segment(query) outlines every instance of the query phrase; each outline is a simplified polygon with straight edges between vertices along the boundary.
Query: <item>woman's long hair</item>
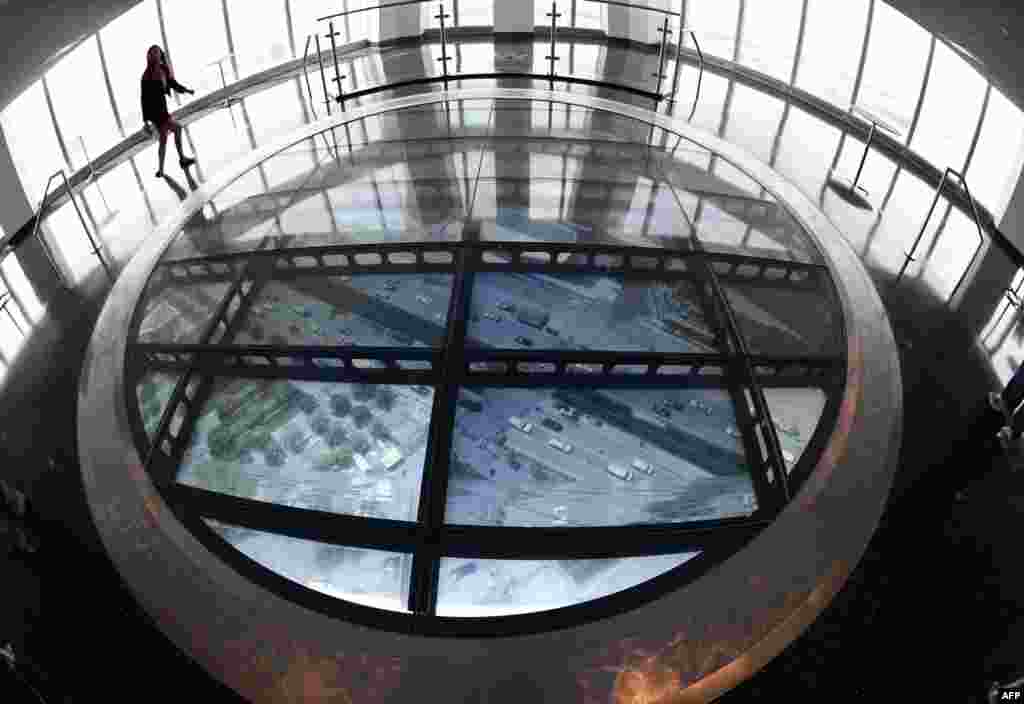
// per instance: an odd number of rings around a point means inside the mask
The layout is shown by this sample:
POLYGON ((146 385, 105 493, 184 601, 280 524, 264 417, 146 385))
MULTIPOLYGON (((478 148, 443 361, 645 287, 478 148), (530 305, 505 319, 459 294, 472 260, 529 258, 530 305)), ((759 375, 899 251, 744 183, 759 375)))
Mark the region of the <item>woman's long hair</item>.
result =
POLYGON ((152 45, 147 52, 147 67, 144 75, 144 79, 151 80, 159 80, 166 84, 168 79, 173 80, 174 76, 172 69, 167 61, 165 53, 159 45, 152 45))

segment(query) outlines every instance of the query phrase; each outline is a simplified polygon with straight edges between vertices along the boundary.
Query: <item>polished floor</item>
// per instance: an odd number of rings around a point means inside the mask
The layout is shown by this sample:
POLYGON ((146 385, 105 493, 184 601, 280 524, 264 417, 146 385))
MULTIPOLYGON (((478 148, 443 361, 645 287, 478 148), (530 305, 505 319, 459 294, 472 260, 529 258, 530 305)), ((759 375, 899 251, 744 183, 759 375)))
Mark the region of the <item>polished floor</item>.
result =
MULTIPOLYGON (((1024 668, 1022 582, 1012 529, 1021 518, 1022 475, 1011 470, 1019 462, 998 452, 971 423, 981 412, 981 398, 1021 359, 1024 334, 1013 309, 1001 316, 1002 289, 1019 285, 1016 269, 1000 252, 989 250, 976 284, 968 287, 955 313, 948 301, 977 240, 971 221, 941 206, 920 250, 927 253, 896 281, 905 253, 921 225, 932 195, 924 184, 875 152, 869 159, 864 181, 876 205, 886 203, 881 218, 852 207, 823 186, 830 167, 855 164, 863 145, 801 110, 720 77, 709 76, 696 121, 763 158, 811 195, 844 231, 874 277, 889 310, 900 349, 906 401, 903 446, 898 480, 882 525, 849 583, 813 627, 754 679, 726 696, 725 701, 835 697, 887 700, 923 690, 945 692, 950 702, 979 697, 991 679, 1009 680, 1024 668)), ((0 637, 28 650, 53 675, 57 687, 83 701, 110 695, 112 669, 129 670, 180 695, 209 693, 212 701, 229 697, 154 632, 121 587, 94 534, 74 466, 74 399, 78 370, 105 288, 102 273, 70 248, 64 258, 75 263, 76 293, 59 293, 34 250, 16 253, 25 281, 8 277, 23 331, 5 334, 3 390, 0 396, 4 464, 25 481, 48 527, 44 549, 32 566, 13 560, 3 563, 16 597, 3 600, 0 637), (47 303, 44 316, 26 301, 26 283, 47 303), (57 470, 47 470, 49 458, 57 454, 57 470), (93 647, 101 633, 108 649, 93 647)), ((301 83, 292 80, 253 96, 235 109, 237 128, 224 109, 201 117, 187 128, 200 163, 199 179, 277 134, 302 124, 308 114, 301 83)), ((189 186, 148 178, 146 191, 113 185, 114 171, 99 180, 117 214, 100 232, 113 258, 126 258, 154 221, 171 212, 189 186)), ((154 148, 134 158, 143 174, 151 174, 154 148)), ((745 184, 724 165, 709 165, 741 189, 745 184)), ((77 233, 54 225, 57 243, 69 242, 77 233)), ((270 189, 275 175, 262 174, 260 188, 270 189)), ((330 228, 332 210, 324 203, 322 218, 330 228)))

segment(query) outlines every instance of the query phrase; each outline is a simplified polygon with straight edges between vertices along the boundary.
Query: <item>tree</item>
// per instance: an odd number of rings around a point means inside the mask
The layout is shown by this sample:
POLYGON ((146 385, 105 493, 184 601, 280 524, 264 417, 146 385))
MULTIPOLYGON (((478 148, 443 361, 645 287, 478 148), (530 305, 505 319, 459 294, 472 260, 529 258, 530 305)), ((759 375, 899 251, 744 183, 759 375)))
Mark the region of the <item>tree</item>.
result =
POLYGON ((301 411, 307 415, 311 414, 316 411, 319 406, 319 402, 316 397, 312 394, 302 390, 298 390, 297 403, 301 411))
POLYGON ((239 449, 234 435, 226 425, 220 425, 208 434, 208 446, 212 457, 221 460, 231 460, 238 457, 239 449))
POLYGON ((376 391, 373 385, 365 384, 355 385, 355 387, 352 394, 355 399, 364 403, 373 399, 376 395, 376 391))
POLYGON ((379 408, 385 411, 391 411, 393 408, 397 399, 395 392, 391 387, 382 385, 378 387, 376 402, 379 408))
POLYGON ((371 434, 379 440, 384 441, 388 441, 391 437, 389 429, 381 422, 375 422, 372 427, 371 434))
POLYGON ((372 413, 368 407, 363 405, 355 407, 352 414, 353 420, 355 424, 358 428, 364 428, 372 421, 372 413))
POLYGON ((369 439, 363 434, 357 434, 352 436, 350 444, 353 451, 360 454, 364 454, 370 450, 371 445, 369 439))
POLYGON ((352 411, 352 402, 345 394, 333 394, 330 399, 331 408, 335 416, 340 418, 345 416, 352 411))
POLYGON ((294 454, 301 454, 305 449, 309 442, 309 437, 299 429, 297 428, 290 431, 285 438, 285 445, 288 450, 294 454))
POLYGON ((280 443, 272 439, 268 446, 264 450, 265 459, 268 465, 272 467, 280 467, 285 463, 286 457, 286 452, 280 443))
POLYGON ((312 418, 310 424, 311 428, 315 434, 321 437, 326 435, 330 426, 330 421, 326 413, 320 412, 312 418))
POLYGON ((337 448, 344 444, 347 439, 347 434, 342 425, 338 421, 331 424, 325 438, 325 439, 329 447, 333 448, 337 448))

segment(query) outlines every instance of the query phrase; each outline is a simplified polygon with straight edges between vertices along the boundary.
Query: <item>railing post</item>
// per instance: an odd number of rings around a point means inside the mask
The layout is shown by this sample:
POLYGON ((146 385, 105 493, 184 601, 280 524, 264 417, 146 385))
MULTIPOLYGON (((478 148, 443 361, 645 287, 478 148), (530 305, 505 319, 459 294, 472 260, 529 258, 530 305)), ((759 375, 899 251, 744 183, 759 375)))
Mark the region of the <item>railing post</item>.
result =
POLYGON ((115 214, 111 209, 101 186, 98 182, 97 176, 91 159, 88 153, 86 144, 83 136, 79 135, 78 140, 81 146, 83 154, 86 160, 86 165, 90 173, 90 180, 95 187, 99 194, 102 202, 107 213, 107 217, 104 221, 104 227, 112 219, 115 214))
POLYGON ((445 12, 443 3, 439 3, 439 12, 434 18, 439 20, 440 30, 440 39, 442 56, 438 59, 442 64, 442 73, 445 83, 446 90, 448 86, 448 72, 447 63, 450 58, 447 54, 447 29, 445 20, 451 16, 445 12))
POLYGON ((553 89, 553 85, 555 74, 555 62, 560 59, 555 54, 556 47, 557 19, 562 15, 557 10, 557 1, 553 0, 551 4, 551 12, 545 14, 551 18, 550 39, 550 51, 549 55, 545 57, 549 63, 549 79, 553 89))
POLYGON ((669 18, 666 16, 663 21, 663 26, 657 30, 662 36, 661 44, 659 53, 658 68, 657 72, 653 74, 657 79, 657 85, 655 93, 661 95, 662 82, 665 77, 664 72, 664 66, 666 58, 668 36, 672 33, 669 27, 669 18))
POLYGON ((337 54, 335 37, 336 33, 333 26, 333 20, 329 20, 329 34, 331 42, 333 60, 335 71, 335 76, 333 80, 336 84, 338 91, 338 95, 337 100, 342 111, 344 111, 344 95, 342 87, 342 81, 345 76, 340 75, 340 67, 337 54))
POLYGON ((935 194, 933 201, 919 233, 915 239, 910 251, 905 253, 905 260, 895 280, 900 281, 910 262, 915 260, 913 256, 917 248, 927 229, 928 224, 934 212, 951 169, 947 168, 941 179, 935 194))
POLYGON ((113 281, 114 277, 108 263, 102 255, 102 251, 97 243, 88 227, 80 209, 64 170, 62 169, 58 172, 62 179, 67 193, 74 207, 85 232, 92 249, 93 254, 99 259, 109 279, 113 281))
POLYGON ((699 65, 698 79, 694 101, 688 121, 692 121, 699 102, 705 65, 704 55, 703 54, 696 36, 695 32, 691 31, 690 34, 695 46, 698 55, 699 65))
POLYGON ((873 142, 877 127, 876 123, 872 122, 861 161, 851 186, 851 190, 856 190, 868 155, 873 142))
POLYGON ((40 205, 36 212, 35 219, 33 225, 32 238, 37 238, 40 245, 46 257, 52 268, 60 286, 65 289, 69 288, 50 248, 42 235, 38 236, 40 224, 42 220, 43 209, 45 205, 51 184, 56 174, 49 176, 40 205))
POLYGON ((315 35, 318 63, 325 97, 324 102, 326 104, 328 116, 331 116, 331 98, 328 90, 325 70, 323 64, 319 32, 315 35))

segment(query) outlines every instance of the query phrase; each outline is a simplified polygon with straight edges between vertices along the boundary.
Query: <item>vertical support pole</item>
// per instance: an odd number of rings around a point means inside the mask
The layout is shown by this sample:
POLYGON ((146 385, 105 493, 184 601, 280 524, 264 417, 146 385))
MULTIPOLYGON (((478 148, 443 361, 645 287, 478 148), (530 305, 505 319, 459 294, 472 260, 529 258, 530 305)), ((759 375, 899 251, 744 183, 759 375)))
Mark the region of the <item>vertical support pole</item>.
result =
POLYGON ((551 12, 546 15, 551 17, 550 40, 550 53, 546 58, 549 62, 549 78, 552 90, 555 76, 555 62, 560 59, 555 55, 556 46, 557 20, 561 15, 557 10, 557 0, 552 0, 551 12))
POLYGON ((90 180, 97 190, 109 218, 112 212, 106 199, 101 186, 98 182, 95 170, 93 166, 91 158, 88 153, 85 141, 83 136, 79 135, 78 138, 84 155, 86 160, 86 165, 90 172, 90 180))
POLYGON ((675 63, 673 80, 671 92, 669 99, 674 102, 679 82, 682 64, 683 46, 685 33, 685 29, 682 24, 682 16, 678 34, 676 49, 676 63, 675 63))
MULTIPOLYGON (((224 105, 229 111, 229 113, 232 120, 233 127, 237 130, 237 124, 232 107, 233 102, 231 98, 225 98, 224 105)), ((223 63, 226 57, 221 57, 217 62, 222 83, 222 90, 226 88, 226 79, 223 66, 223 63)))
POLYGON ((449 60, 447 52, 447 29, 445 20, 451 16, 445 13, 443 3, 439 3, 439 12, 434 18, 439 20, 440 30, 440 39, 442 56, 438 59, 442 64, 442 74, 444 78, 445 88, 448 89, 448 76, 449 76, 447 64, 449 60))
POLYGON ((657 85, 655 93, 661 96, 661 88, 664 77, 664 66, 666 58, 668 36, 672 33, 669 27, 669 19, 667 15, 663 21, 663 26, 656 31, 661 33, 662 37, 659 54, 658 69, 654 75, 657 79, 657 85))
POLYGON ((308 75, 308 56, 309 46, 312 40, 312 36, 307 35, 303 58, 303 70, 310 108, 313 112, 314 121, 317 118, 308 75))
POLYGON ((333 19, 329 23, 329 29, 335 73, 334 81, 338 90, 338 101, 343 112, 344 110, 344 96, 342 86, 342 79, 345 77, 340 74, 340 67, 338 59, 335 39, 336 33, 333 26, 333 19))
POLYGON ((326 104, 328 116, 331 116, 331 100, 327 85, 325 70, 323 64, 319 33, 315 35, 318 63, 325 97, 324 102, 326 104))
POLYGON ((864 152, 854 179, 852 183, 851 190, 856 190, 870 149, 871 148, 876 131, 877 125, 873 120, 865 146, 864 152))

